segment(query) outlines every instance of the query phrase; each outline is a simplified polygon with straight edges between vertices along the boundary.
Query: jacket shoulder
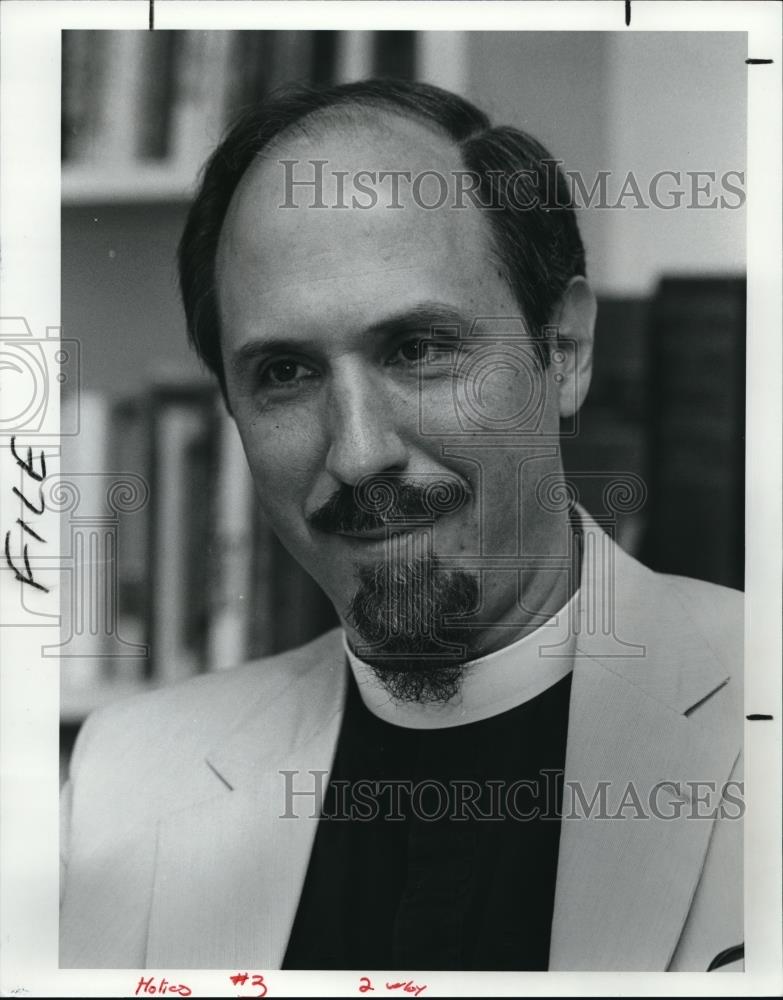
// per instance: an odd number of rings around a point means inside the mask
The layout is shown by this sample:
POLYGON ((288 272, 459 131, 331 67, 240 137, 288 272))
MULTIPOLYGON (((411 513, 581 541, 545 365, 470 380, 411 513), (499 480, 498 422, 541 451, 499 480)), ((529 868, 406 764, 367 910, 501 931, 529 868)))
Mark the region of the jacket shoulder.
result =
POLYGON ((226 670, 201 675, 180 683, 129 697, 93 712, 84 723, 75 747, 70 770, 72 780, 83 779, 109 769, 119 782, 131 772, 136 783, 144 773, 151 779, 162 770, 168 775, 193 763, 194 757, 202 761, 206 752, 253 712, 268 711, 281 697, 291 704, 291 692, 301 688, 309 675, 327 660, 340 655, 342 633, 336 628, 302 647, 226 670))
POLYGON ((741 673, 744 649, 744 593, 735 589, 682 576, 659 574, 660 579, 698 629, 717 659, 730 675, 736 676, 741 673))

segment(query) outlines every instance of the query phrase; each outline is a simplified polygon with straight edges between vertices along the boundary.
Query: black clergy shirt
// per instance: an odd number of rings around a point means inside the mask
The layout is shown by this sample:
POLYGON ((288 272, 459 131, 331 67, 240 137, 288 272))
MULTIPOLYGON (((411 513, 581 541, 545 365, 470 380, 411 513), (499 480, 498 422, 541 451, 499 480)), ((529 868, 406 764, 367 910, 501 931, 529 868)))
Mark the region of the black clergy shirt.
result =
POLYGON ((283 967, 291 969, 421 970, 547 970, 560 832, 560 820, 571 673, 523 704, 486 719, 446 728, 410 729, 381 720, 366 707, 350 670, 347 701, 332 773, 283 967))

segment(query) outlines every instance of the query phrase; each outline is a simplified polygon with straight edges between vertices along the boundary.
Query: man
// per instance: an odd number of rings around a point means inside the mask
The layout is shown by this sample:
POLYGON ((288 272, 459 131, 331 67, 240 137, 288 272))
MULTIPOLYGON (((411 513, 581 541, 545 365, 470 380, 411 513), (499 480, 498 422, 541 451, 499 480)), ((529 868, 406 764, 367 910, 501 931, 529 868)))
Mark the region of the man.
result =
POLYGON ((210 159, 180 246, 181 286, 192 341, 218 380, 240 433, 262 506, 281 540, 331 597, 343 626, 299 650, 114 706, 86 722, 64 797, 62 964, 71 967, 642 970, 738 968, 742 934, 740 797, 741 605, 738 594, 706 584, 653 574, 623 553, 565 490, 557 435, 585 398, 590 377, 595 301, 586 279, 583 247, 562 177, 541 145, 516 129, 491 127, 484 114, 455 96, 424 85, 371 81, 331 89, 292 92, 243 118, 210 159))

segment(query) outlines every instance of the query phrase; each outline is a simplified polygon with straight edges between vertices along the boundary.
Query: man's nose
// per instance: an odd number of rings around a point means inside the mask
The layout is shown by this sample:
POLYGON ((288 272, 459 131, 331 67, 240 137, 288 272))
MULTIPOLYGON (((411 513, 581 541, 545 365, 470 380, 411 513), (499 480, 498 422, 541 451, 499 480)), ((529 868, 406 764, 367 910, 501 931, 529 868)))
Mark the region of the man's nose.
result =
POLYGON ((354 487, 363 477, 390 471, 402 471, 408 463, 409 454, 397 424, 397 406, 377 380, 362 377, 360 373, 353 372, 350 376, 335 382, 331 396, 328 416, 329 448, 326 461, 327 472, 343 483, 354 487))

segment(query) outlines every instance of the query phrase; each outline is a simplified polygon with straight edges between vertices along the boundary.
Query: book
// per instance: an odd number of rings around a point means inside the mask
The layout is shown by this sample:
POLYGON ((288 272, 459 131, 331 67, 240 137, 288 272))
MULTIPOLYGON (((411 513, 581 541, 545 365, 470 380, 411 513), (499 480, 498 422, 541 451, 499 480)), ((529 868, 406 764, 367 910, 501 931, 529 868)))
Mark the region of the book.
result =
POLYGON ((247 659, 251 627, 250 622, 258 598, 253 593, 254 512, 255 498, 252 480, 236 425, 220 400, 216 402, 217 433, 215 494, 210 542, 211 553, 209 627, 206 669, 222 669, 233 666, 247 659))
POLYGON ((255 659, 272 654, 276 648, 276 615, 280 613, 280 606, 275 607, 274 596, 276 590, 275 569, 275 554, 278 544, 265 513, 260 505, 256 500, 253 512, 252 539, 251 595, 248 620, 247 651, 247 659, 255 659))
POLYGON ((64 162, 74 162, 84 158, 87 145, 85 138, 90 113, 91 75, 91 49, 88 31, 62 31, 61 67, 62 79, 61 100, 61 157, 64 162))
POLYGON ((100 131, 103 97, 110 71, 109 48, 110 32, 91 30, 68 30, 62 32, 61 68, 62 72, 61 109, 61 156, 64 163, 81 164, 88 162, 100 162, 103 155, 100 131))
POLYGON ((336 83, 347 83, 362 79, 372 75, 373 61, 373 43, 374 33, 370 31, 339 31, 336 43, 334 78, 336 83))
POLYGON ((338 52, 338 39, 341 32, 328 30, 319 30, 313 32, 310 73, 310 81, 315 85, 334 83, 337 64, 338 52))
POLYGON ((149 640, 149 598, 147 558, 151 525, 150 451, 149 409, 143 396, 118 401, 111 409, 111 467, 116 488, 121 489, 128 501, 118 515, 117 564, 117 634, 130 654, 136 646, 136 657, 112 660, 108 666, 115 679, 124 683, 138 683, 150 677, 149 640))
POLYGON ((141 115, 141 102, 144 64, 143 59, 148 43, 148 31, 108 31, 108 70, 103 94, 100 144, 102 152, 102 161, 108 166, 126 166, 133 163, 137 156, 141 115))
POLYGON ((255 31, 245 30, 233 33, 231 55, 228 68, 226 86, 226 117, 229 122, 247 108, 263 98, 270 89, 270 72, 276 31, 255 31))
POLYGON ((230 52, 230 33, 221 31, 177 31, 173 47, 174 79, 171 118, 170 159, 172 168, 194 178, 198 169, 219 140, 226 122, 226 90, 230 52))
POLYGON ((172 155, 172 136, 176 78, 177 32, 169 30, 156 30, 147 34, 141 55, 143 63, 138 104, 138 129, 135 154, 143 162, 164 161, 172 155))
POLYGON ((292 82, 312 82, 314 31, 281 30, 273 32, 272 58, 268 76, 268 87, 274 89, 292 82))
POLYGON ((374 33, 373 75, 380 77, 395 77, 412 81, 414 75, 415 57, 416 31, 405 31, 385 30, 374 33))
POLYGON ((740 588, 744 581, 744 484, 745 358, 745 283, 743 278, 667 278, 660 283, 652 305, 650 347, 651 383, 649 421, 651 432, 649 525, 642 557, 652 568, 740 588))
POLYGON ((214 477, 214 390, 200 386, 174 385, 155 387, 151 397, 151 519, 149 564, 150 620, 150 647, 153 682, 160 684, 170 684, 194 675, 206 667, 210 579, 209 533, 212 514, 211 484, 214 477))

